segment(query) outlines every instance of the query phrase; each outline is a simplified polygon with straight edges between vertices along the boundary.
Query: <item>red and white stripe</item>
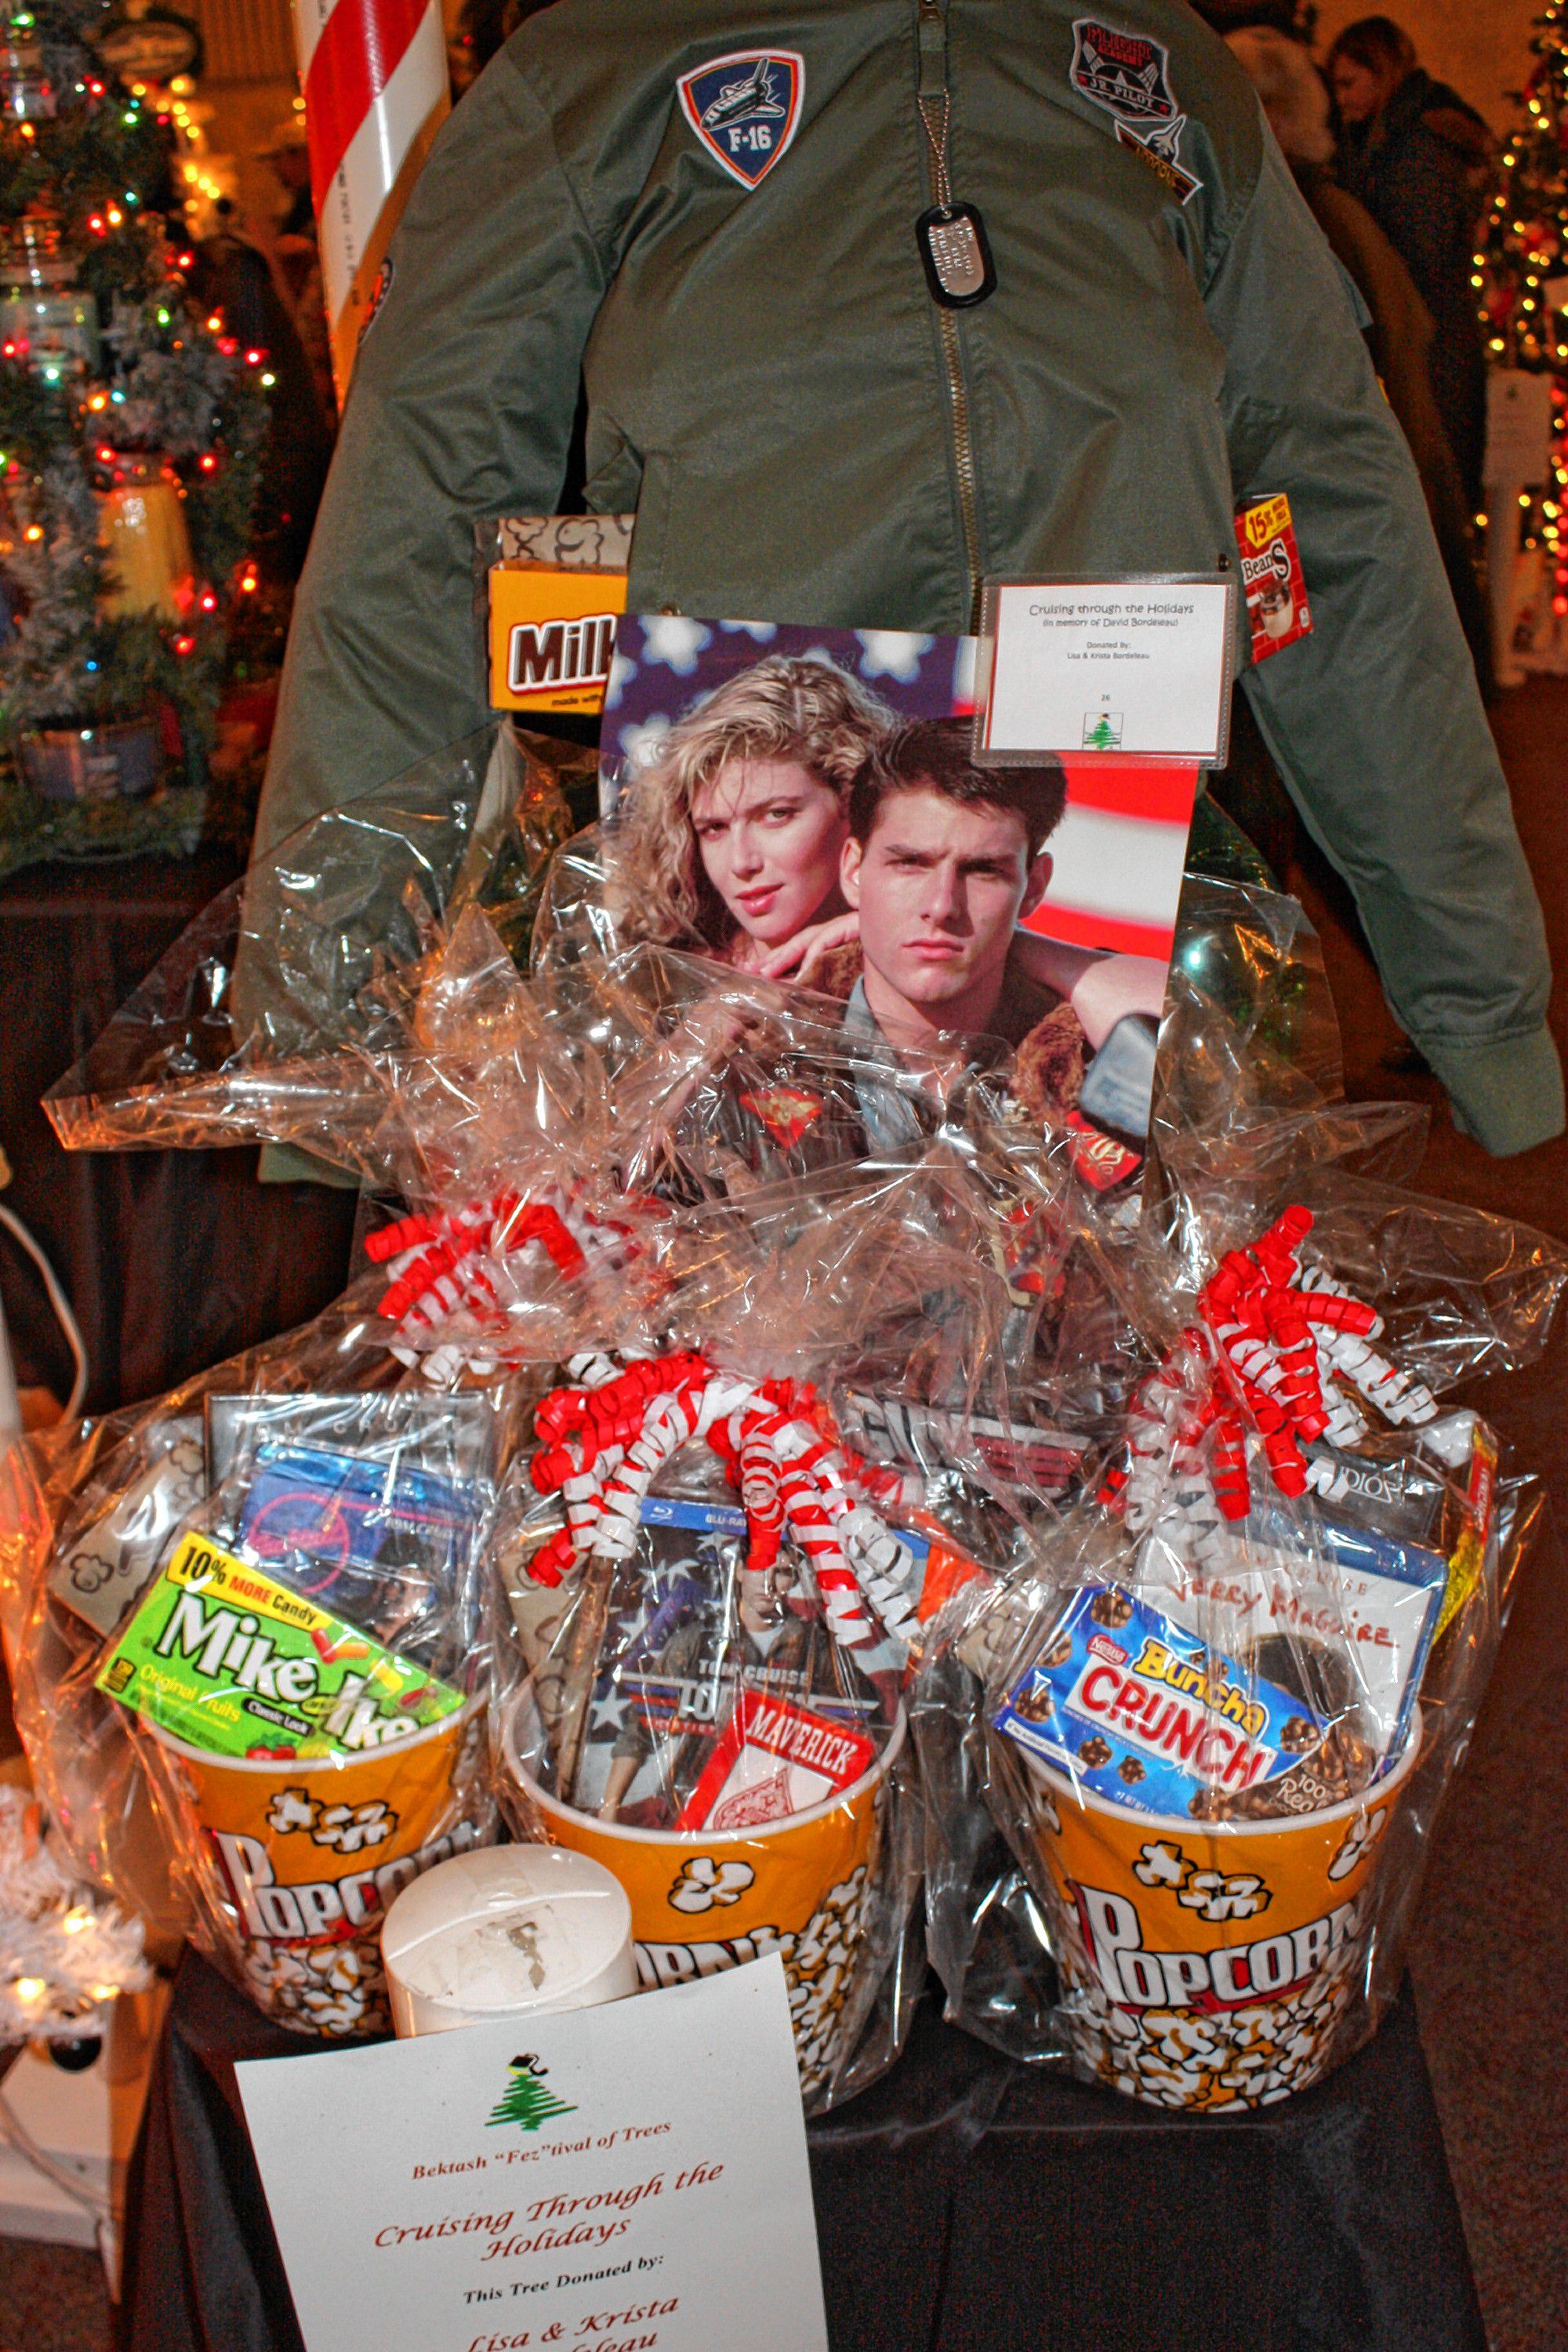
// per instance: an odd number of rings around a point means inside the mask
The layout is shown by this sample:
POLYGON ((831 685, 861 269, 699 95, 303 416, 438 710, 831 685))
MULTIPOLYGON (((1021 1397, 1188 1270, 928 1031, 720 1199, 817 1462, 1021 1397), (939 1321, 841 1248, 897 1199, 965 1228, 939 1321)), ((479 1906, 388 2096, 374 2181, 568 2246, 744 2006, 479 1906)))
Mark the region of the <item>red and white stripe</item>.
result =
POLYGON ((450 101, 445 35, 438 0, 293 0, 296 47, 304 94, 327 312, 340 401, 345 393, 360 335, 370 312, 376 282, 397 215, 450 101))
POLYGON ((1156 762, 1065 761, 1068 786, 1066 811, 1047 846, 1054 868, 1046 898, 1026 927, 1074 945, 1170 961, 1196 784, 1196 771, 1156 762))

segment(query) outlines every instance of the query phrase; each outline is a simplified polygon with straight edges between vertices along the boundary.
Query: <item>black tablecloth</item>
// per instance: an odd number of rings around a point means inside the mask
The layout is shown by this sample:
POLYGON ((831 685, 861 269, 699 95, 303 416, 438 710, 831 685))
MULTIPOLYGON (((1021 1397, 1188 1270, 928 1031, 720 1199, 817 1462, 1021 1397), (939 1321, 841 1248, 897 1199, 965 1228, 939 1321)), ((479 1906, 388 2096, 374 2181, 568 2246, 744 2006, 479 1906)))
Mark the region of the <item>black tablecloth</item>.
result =
MULTIPOLYGON (((940 2021, 933 2003, 922 2003, 906 2055, 888 2078, 808 2132, 831 2342, 841 2352, 1485 2352, 1485 2339, 1407 1988, 1377 2039, 1320 2089, 1256 2115, 1185 2120, 1004 2060, 940 2021)), ((125 2352, 300 2352, 300 2342, 238 2104, 233 2063, 311 2046, 262 2021, 202 1959, 189 1954, 179 1974, 131 2184, 123 2319, 125 2352)))
MULTIPOLYGON (((41 1094, 63 1075, 202 906, 234 877, 233 864, 205 854, 188 861, 148 857, 100 866, 32 868, 0 886, 0 1140, 16 1175, 5 1200, 26 1223, 52 1261, 81 1326, 91 1370, 87 1402, 94 1411, 157 1393, 191 1373, 312 1315, 344 1285, 355 1198, 309 1185, 258 1187, 255 1151, 65 1154, 38 1107, 41 1094)), ((21 1383, 46 1385, 63 1400, 71 1381, 70 1355, 32 1267, 9 1237, 0 1234, 0 1289, 21 1383)))

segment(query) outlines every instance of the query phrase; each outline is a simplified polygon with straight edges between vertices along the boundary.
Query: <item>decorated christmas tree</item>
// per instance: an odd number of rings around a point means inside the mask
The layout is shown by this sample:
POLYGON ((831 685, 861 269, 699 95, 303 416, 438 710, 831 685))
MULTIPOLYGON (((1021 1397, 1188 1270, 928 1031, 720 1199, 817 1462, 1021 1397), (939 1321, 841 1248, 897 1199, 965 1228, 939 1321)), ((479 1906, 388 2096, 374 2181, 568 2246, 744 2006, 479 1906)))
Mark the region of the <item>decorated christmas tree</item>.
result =
POLYGON ((1524 120, 1504 142, 1497 189, 1481 222, 1474 280, 1480 299, 1490 356, 1498 366, 1539 375, 1549 382, 1552 408, 1551 460, 1546 478, 1519 493, 1521 551, 1540 570, 1558 633, 1568 612, 1568 541, 1564 538, 1564 507, 1568 500, 1568 12, 1553 0, 1534 25, 1530 46, 1533 62, 1521 101, 1524 120))
POLYGON ((240 351, 217 314, 202 317, 185 291, 193 264, 175 170, 180 132, 165 97, 128 65, 141 26, 98 0, 0 0, 0 748, 15 763, 7 789, 12 826, 25 803, 96 822, 105 846, 132 800, 166 812, 160 837, 196 822, 234 605, 255 587, 245 552, 270 376, 264 352, 240 351))

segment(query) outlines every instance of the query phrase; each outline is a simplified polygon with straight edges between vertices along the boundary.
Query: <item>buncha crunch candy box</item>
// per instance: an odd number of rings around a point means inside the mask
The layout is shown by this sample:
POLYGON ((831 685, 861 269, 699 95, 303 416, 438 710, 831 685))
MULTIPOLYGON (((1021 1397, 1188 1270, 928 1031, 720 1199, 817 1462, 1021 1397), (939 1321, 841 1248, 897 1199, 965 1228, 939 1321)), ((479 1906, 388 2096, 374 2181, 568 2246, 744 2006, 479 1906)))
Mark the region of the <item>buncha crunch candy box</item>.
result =
POLYGON ((1118 1586, 1090 1586, 1077 1592, 1045 1645, 993 1718, 998 1730, 1093 1793, 1130 1810, 1169 1816, 1192 1812, 1202 1790, 1238 1800, 1321 1748, 1325 1727, 1307 1703, 1205 1647, 1179 1624, 1118 1586))

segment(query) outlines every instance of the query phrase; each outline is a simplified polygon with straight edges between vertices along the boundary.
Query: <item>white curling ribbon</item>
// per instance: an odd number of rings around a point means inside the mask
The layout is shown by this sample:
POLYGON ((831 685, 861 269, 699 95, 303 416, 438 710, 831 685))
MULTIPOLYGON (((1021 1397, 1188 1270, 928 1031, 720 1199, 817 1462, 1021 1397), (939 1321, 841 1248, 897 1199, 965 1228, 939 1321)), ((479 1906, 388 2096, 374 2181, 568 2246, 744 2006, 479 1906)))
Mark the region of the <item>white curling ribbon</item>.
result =
POLYGON ((1321 1349, 1339 1375, 1347 1381, 1387 1419, 1397 1425, 1426 1423, 1436 1417, 1437 1406, 1428 1389, 1411 1372, 1402 1370, 1369 1346, 1365 1339, 1349 1333, 1332 1332, 1321 1349))
POLYGON ((635 1546, 642 1503, 658 1472, 680 1445, 736 1412, 756 1391, 743 1383, 710 1378, 699 1401, 687 1391, 655 1399, 639 1435, 629 1447, 624 1463, 605 1486, 602 1516, 592 1540, 595 1558, 627 1559, 635 1546))
POLYGON ((868 1506, 857 1505, 847 1514, 837 1531, 842 1549, 885 1630, 906 1642, 918 1633, 919 1617, 909 1591, 914 1575, 914 1555, 868 1506))
POLYGON ((1329 1416, 1327 1426, 1322 1433, 1324 1442, 1341 1449, 1352 1450, 1367 1433, 1368 1424, 1364 1416, 1348 1394, 1330 1380, 1324 1379, 1324 1405, 1329 1416))

